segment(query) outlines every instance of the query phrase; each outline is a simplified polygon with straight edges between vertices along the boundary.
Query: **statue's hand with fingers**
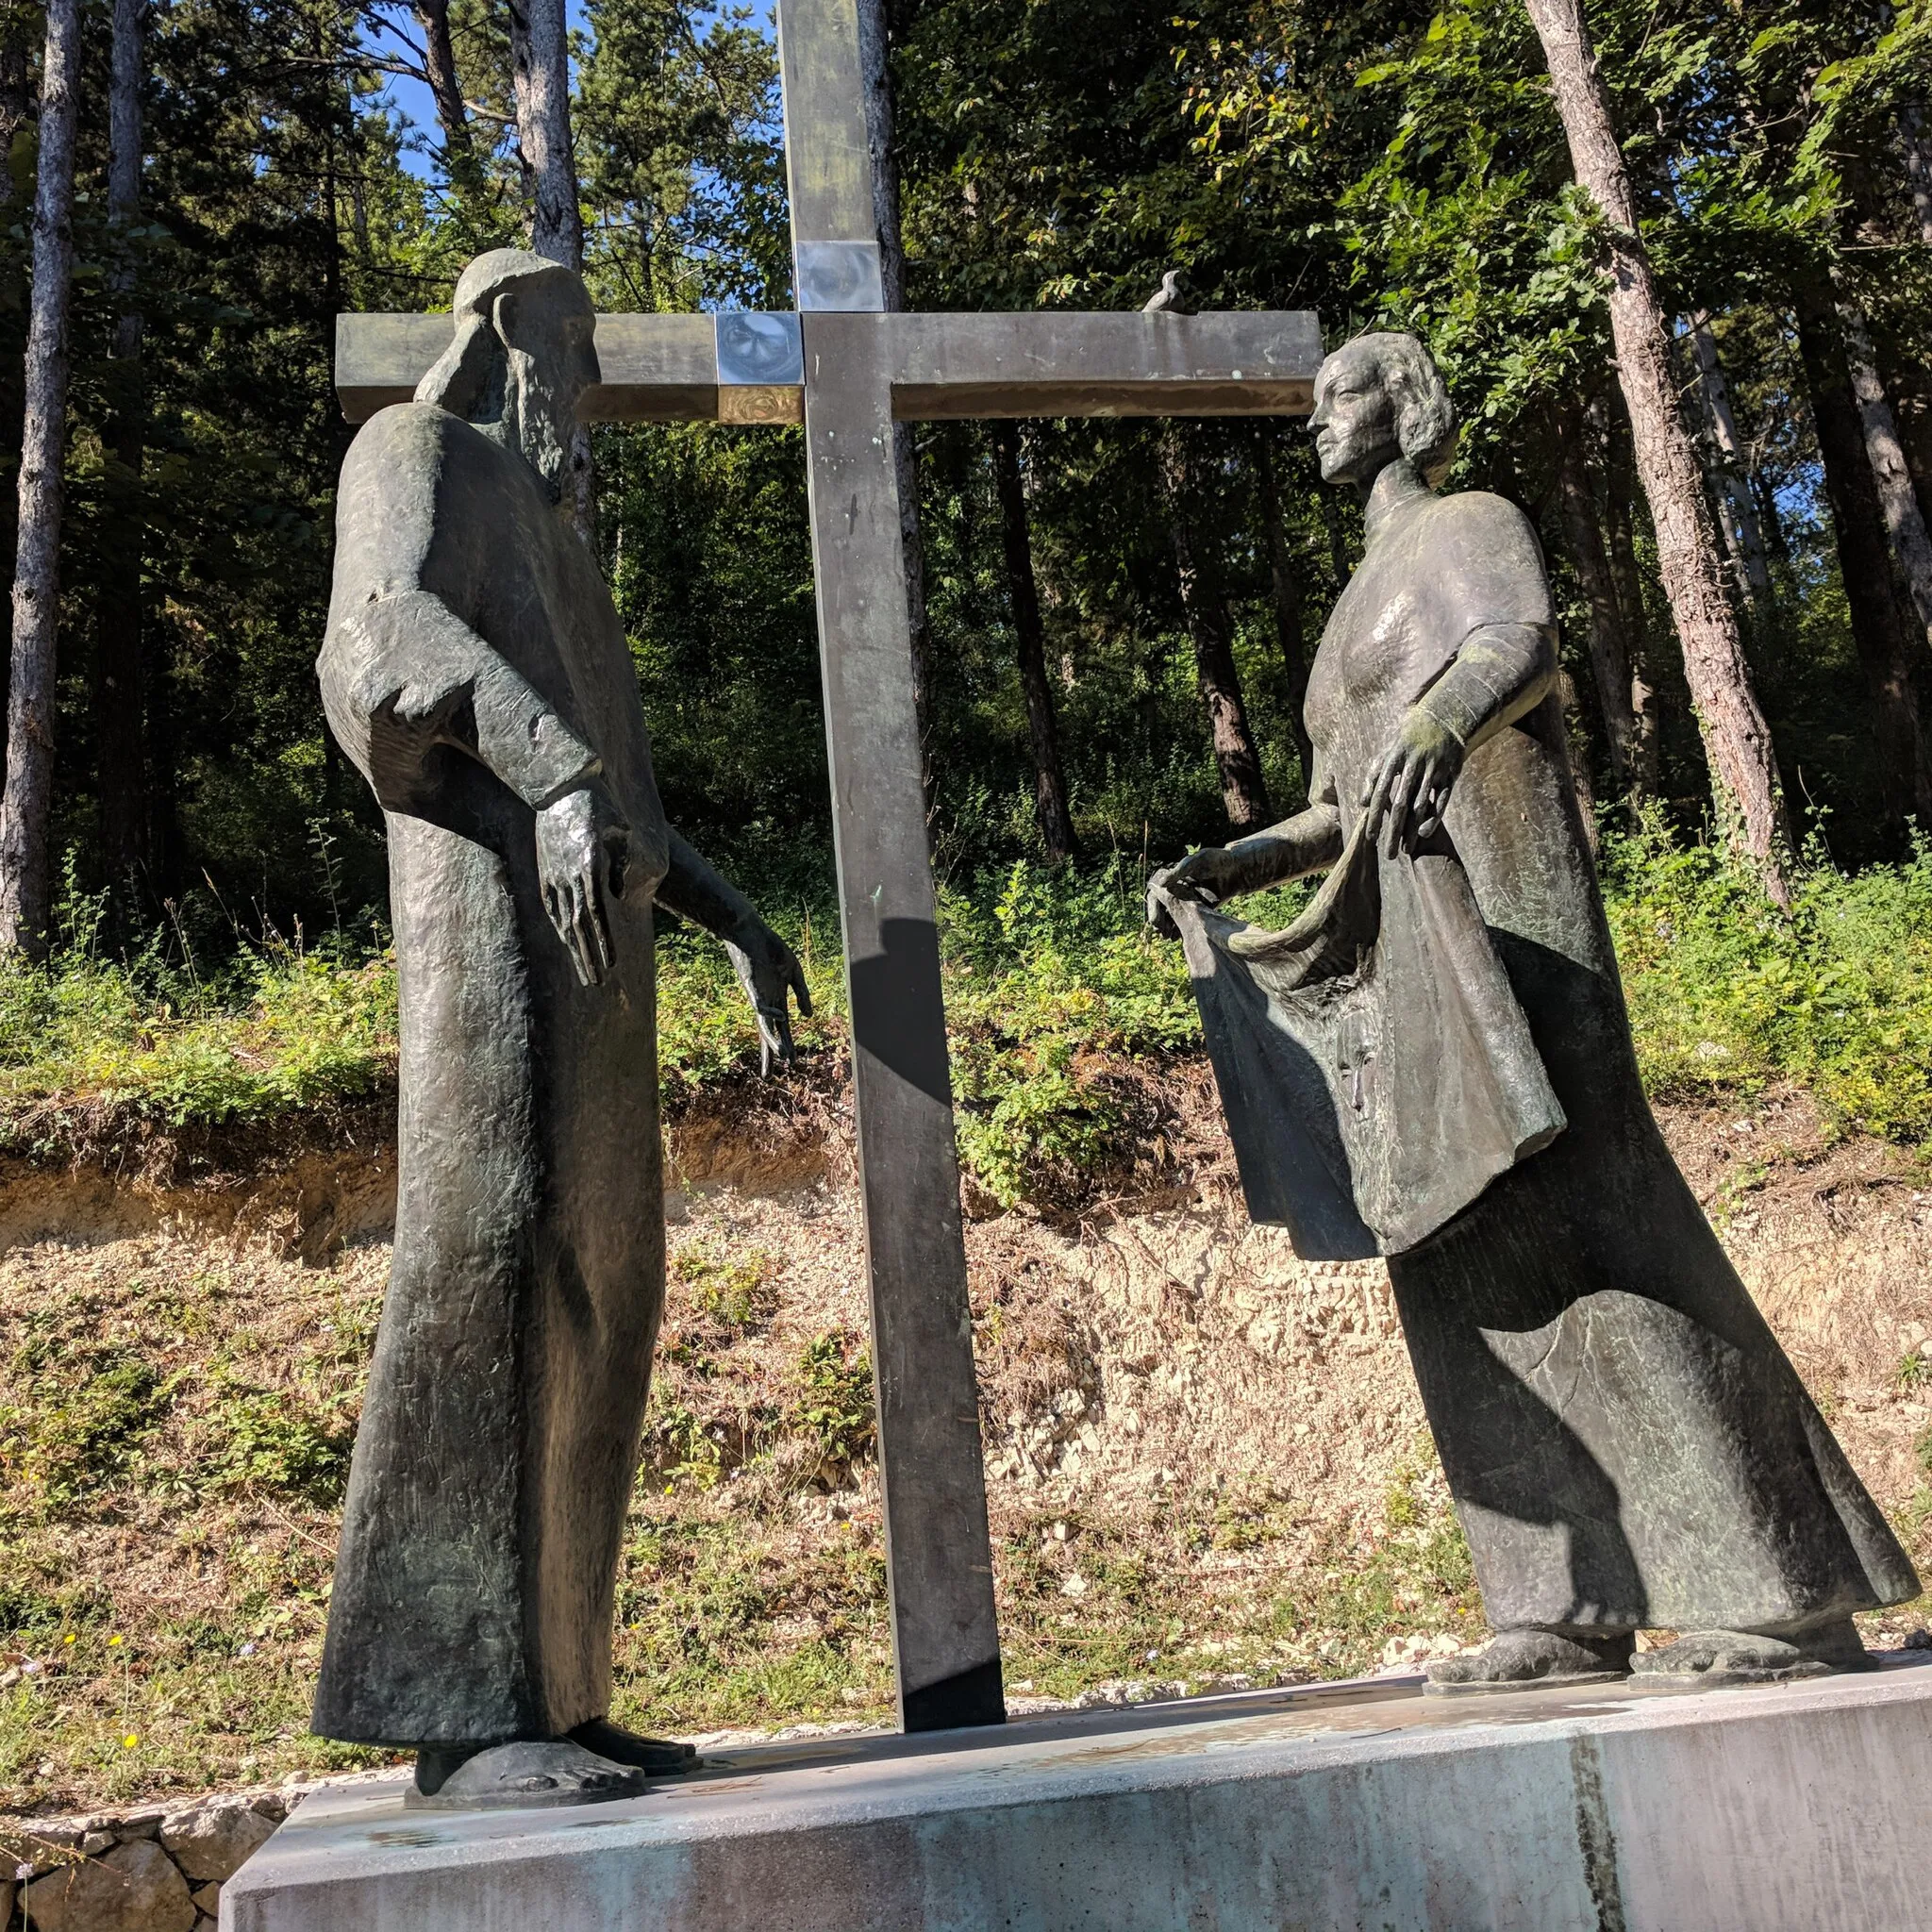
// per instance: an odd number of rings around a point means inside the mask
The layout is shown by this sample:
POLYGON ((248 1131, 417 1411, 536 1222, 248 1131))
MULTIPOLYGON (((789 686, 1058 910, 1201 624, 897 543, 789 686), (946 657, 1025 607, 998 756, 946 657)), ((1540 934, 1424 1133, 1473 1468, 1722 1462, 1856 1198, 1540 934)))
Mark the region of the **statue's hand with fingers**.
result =
POLYGON ((631 855, 631 829, 599 784, 589 783, 567 791, 540 808, 535 821, 538 867, 545 908, 560 941, 570 953, 581 984, 599 986, 614 963, 605 896, 622 898, 631 855))
POLYGON ((1406 712, 1393 743, 1370 774, 1359 799, 1367 821, 1365 832, 1371 841, 1380 839, 1385 855, 1392 857, 1403 844, 1428 838, 1440 826, 1465 756, 1464 741, 1422 703, 1406 712))
POLYGON ((811 998, 803 967, 788 943, 762 921, 754 920, 724 945, 757 1017, 761 1044, 761 1074, 769 1074, 774 1061, 790 1064, 797 1058, 791 1029, 789 996, 795 997, 801 1017, 812 1015, 811 998))
POLYGON ((1145 910, 1147 923, 1158 934, 1170 939, 1179 936, 1162 897, 1170 893, 1215 906, 1226 894, 1235 870, 1230 854, 1224 847, 1202 847, 1178 863, 1156 872, 1149 881, 1145 910))

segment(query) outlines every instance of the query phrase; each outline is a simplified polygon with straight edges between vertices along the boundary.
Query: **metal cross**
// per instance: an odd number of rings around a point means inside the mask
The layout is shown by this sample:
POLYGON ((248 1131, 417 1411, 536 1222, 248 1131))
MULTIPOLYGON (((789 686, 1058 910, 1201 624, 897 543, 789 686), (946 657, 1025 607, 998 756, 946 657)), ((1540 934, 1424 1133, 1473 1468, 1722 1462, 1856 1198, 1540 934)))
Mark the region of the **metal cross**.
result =
MULTIPOLYGON (((958 1175, 891 435, 894 421, 997 417, 1307 414, 1322 350, 1312 313, 883 313, 855 0, 778 0, 780 59, 798 312, 599 316, 595 341, 604 381, 580 406, 586 420, 804 424, 870 1291, 884 1518, 900 1719, 908 1731, 1001 1722, 1005 1716, 959 1200, 958 1175)), ((449 316, 344 314, 338 318, 336 385, 351 422, 408 397, 453 336, 449 316)))

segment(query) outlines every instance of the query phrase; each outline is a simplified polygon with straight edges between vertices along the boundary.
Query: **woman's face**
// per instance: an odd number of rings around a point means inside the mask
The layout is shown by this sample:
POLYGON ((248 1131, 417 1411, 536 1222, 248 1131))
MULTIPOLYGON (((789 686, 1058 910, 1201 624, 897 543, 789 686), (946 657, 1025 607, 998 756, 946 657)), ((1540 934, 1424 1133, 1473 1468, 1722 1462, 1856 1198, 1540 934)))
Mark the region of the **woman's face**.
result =
POLYGON ((1327 358, 1317 375, 1314 410, 1311 420, 1321 474, 1330 483, 1369 482, 1401 454, 1396 433, 1394 406, 1382 378, 1378 356, 1367 345, 1353 342, 1327 358))

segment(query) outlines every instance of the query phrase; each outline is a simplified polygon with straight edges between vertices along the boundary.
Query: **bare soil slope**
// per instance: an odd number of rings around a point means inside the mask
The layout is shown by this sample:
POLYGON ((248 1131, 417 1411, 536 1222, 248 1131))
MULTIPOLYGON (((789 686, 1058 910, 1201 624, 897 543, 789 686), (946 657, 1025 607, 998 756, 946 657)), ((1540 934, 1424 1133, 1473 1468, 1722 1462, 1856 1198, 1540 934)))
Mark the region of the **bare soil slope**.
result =
MULTIPOLYGON (((159 1152, 120 1173, 8 1167, 0 1189, 0 1809, 42 1812, 363 1761, 304 1733, 325 1608, 337 1499, 383 1282, 394 1173, 380 1124, 362 1121, 263 1162, 241 1145, 159 1152)), ((1187 1092, 1178 1101, 1186 1185, 1104 1201, 1054 1218, 985 1213, 968 1225, 1008 1690, 1015 1705, 1338 1674, 1481 1639, 1480 1616, 1379 1265, 1303 1265, 1278 1232, 1246 1224, 1213 1126, 1187 1092)), ((620 1716, 687 1733, 802 1720, 880 1721, 890 1707, 883 1571, 870 1450, 861 1245, 837 1102, 826 1093, 688 1113, 671 1134, 673 1281, 643 1470, 620 1590, 620 1716)), ((1787 1092, 1740 1110, 1674 1109, 1665 1129, 1744 1275, 1874 1490, 1924 1561, 1932 1498, 1932 1189, 1905 1158, 1873 1141, 1825 1142, 1804 1097, 1787 1092)))

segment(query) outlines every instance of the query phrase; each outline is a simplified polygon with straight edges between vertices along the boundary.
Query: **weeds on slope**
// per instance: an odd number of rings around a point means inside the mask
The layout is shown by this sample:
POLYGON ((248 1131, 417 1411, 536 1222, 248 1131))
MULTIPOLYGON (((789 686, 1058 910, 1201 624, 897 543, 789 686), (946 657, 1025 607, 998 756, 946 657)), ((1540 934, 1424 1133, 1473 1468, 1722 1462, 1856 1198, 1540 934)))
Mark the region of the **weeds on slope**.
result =
MULTIPOLYGON (((1918 1148, 1932 1140, 1932 848, 1922 844, 1907 863, 1841 874, 1814 845, 1785 916, 1713 847, 1683 844, 1653 815, 1604 842, 1605 894, 1646 1083, 1658 1097, 1752 1091, 1775 1079, 1807 1087, 1830 1124, 1918 1148)), ((134 956, 109 957, 100 943, 102 903, 68 896, 52 963, 0 962, 0 1149, 52 1155, 73 1141, 77 1118, 113 1115, 172 1129, 274 1120, 392 1091, 396 1046, 394 962, 379 931, 358 948, 335 933, 318 947, 268 936, 237 946, 215 967, 196 959, 183 940, 158 932, 134 956)), ((1000 1207, 1079 1198, 1109 1173, 1161 1160, 1174 1107, 1165 1083, 1176 1058, 1198 1051, 1198 1025, 1179 949, 1141 924, 1141 868, 1117 855, 1095 869, 1053 871, 1025 861, 940 894, 940 924, 962 1166, 1000 1207)), ((667 1101, 675 1107, 742 1074, 757 1061, 756 1029, 724 952, 708 936, 667 921, 658 950, 660 1058, 667 1101)), ((807 1055, 844 1051, 842 967, 832 908, 800 903, 771 910, 805 964, 816 1012, 796 1030, 807 1055)), ((1259 924, 1285 924, 1306 894, 1297 887, 1241 905, 1259 924)))

